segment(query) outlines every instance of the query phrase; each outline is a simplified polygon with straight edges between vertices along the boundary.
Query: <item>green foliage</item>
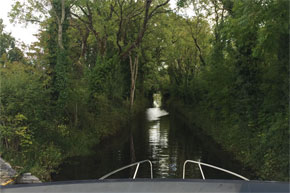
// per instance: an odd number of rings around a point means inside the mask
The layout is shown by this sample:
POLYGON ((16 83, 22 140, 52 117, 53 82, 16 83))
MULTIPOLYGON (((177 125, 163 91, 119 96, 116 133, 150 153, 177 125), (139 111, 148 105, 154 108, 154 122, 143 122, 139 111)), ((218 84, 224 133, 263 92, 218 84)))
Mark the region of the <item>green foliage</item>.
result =
POLYGON ((27 164, 32 166, 37 163, 29 158, 31 154, 36 154, 36 157, 39 156, 40 148, 36 151, 35 149, 44 137, 39 137, 46 135, 44 128, 48 128, 49 122, 49 117, 47 113, 49 102, 49 90, 46 89, 44 83, 47 77, 41 72, 32 67, 19 63, 13 62, 15 63, 5 63, 5 67, 0 68, 1 76, 1 124, 0 128, 1 132, 0 138, 3 156, 8 158, 15 164, 20 164, 17 166, 25 166, 27 164))
POLYGON ((4 31, 4 26, 3 21, 4 20, 0 19, 0 64, 4 64, 4 62, 8 60, 9 62, 19 61, 23 62, 24 56, 21 50, 15 46, 16 41, 15 40, 12 36, 4 31))
MULTIPOLYGON (((49 1, 30 0, 16 2, 10 14, 11 18, 15 22, 40 22, 39 41, 32 46, 33 52, 25 54, 15 46, 15 39, 5 32, 2 20, 0 20, 1 106, 0 130, 1 154, 13 164, 21 167, 21 172, 30 171, 49 181, 51 172, 57 172, 56 168, 66 157, 89 153, 90 149, 104 137, 114 134, 130 121, 129 103, 131 83, 129 60, 119 56, 133 44, 132 52, 137 53, 139 57, 139 66, 135 93, 136 99, 132 113, 136 114, 145 107, 152 94, 160 91, 166 99, 178 109, 183 107, 184 115, 211 135, 226 148, 234 153, 239 160, 253 168, 261 179, 274 180, 288 180, 288 126, 289 108, 288 104, 289 40, 288 22, 289 10, 289 1, 280 0, 243 1, 223 0, 179 0, 176 5, 180 8, 193 7, 194 17, 186 18, 164 8, 157 10, 149 20, 142 33, 145 12, 144 5, 147 1, 91 1, 83 0, 77 1, 65 0, 63 22, 59 22, 62 15, 62 2, 57 0, 49 1), (59 44, 60 39, 63 45, 59 44)), ((149 11, 159 3, 165 1, 153 1, 149 11)))
POLYGON ((27 167, 22 169, 24 170, 22 171, 29 171, 41 179, 46 180, 50 180, 51 178, 50 173, 54 172, 58 172, 57 171, 56 169, 63 160, 64 159, 63 152, 51 142, 51 143, 46 144, 38 143, 33 146, 29 155, 27 155, 26 163, 20 165, 24 165, 27 167), (42 150, 39 152, 40 148, 42 150), (34 153, 34 152, 38 152, 39 153, 34 153))
POLYGON ((120 63, 117 57, 113 57, 115 58, 108 58, 98 59, 97 62, 91 71, 87 72, 89 77, 90 85, 90 89, 92 92, 92 98, 96 95, 102 94, 110 99, 117 100, 121 100, 123 95, 124 95, 124 88, 122 88, 123 75, 121 74, 120 63))
POLYGON ((2 123, 0 127, 0 132, 1 134, 0 138, 3 142, 6 148, 8 148, 12 149, 16 151, 20 149, 24 149, 24 151, 32 144, 31 137, 31 132, 30 134, 28 128, 27 123, 26 125, 24 121, 28 119, 22 114, 18 114, 14 116, 14 117, 2 115, 1 120, 2 123))
POLYGON ((19 61, 23 62, 24 60, 24 55, 20 49, 16 47, 14 47, 14 48, 8 51, 7 56, 8 54, 8 59, 10 62, 19 61))
MULTIPOLYGON (((13 47, 14 40, 11 36, 11 42, 7 42, 10 36, 1 33, 2 43, 6 46, 3 52, 1 71, 1 117, 0 134, 1 155, 22 172, 30 171, 43 180, 50 180, 50 174, 57 171, 58 166, 67 156, 77 156, 90 153, 92 147, 99 142, 101 138, 115 133, 128 123, 129 115, 124 88, 123 74, 121 72, 120 62, 116 56, 106 58, 101 56, 92 64, 93 59, 88 60, 84 59, 94 57, 89 52, 81 61, 74 51, 81 49, 73 47, 79 36, 74 36, 75 31, 69 28, 69 22, 66 18, 62 31, 64 50, 58 46, 58 27, 56 23, 55 13, 51 11, 51 17, 41 24, 44 30, 40 32, 39 41, 33 49, 43 49, 33 54, 33 67, 18 48, 13 47)), ((88 41, 88 50, 96 48, 96 41, 88 41)), ((56 2, 55 6, 58 14, 60 5, 56 2)))
MULTIPOLYGON (((228 10, 229 14, 224 16, 224 19, 214 25, 215 37, 219 37, 218 41, 212 41, 212 47, 210 53, 207 57, 208 65, 200 70, 199 74, 191 75, 188 87, 184 87, 185 83, 182 79, 188 75, 182 68, 173 66, 169 68, 169 73, 172 84, 170 92, 171 98, 169 103, 173 105, 178 100, 181 104, 175 106, 189 119, 194 120, 194 124, 199 126, 212 136, 227 149, 233 152, 237 158, 255 170, 260 179, 289 181, 289 124, 288 120, 289 114, 288 98, 289 52, 289 34, 288 30, 289 1, 233 1, 230 6, 229 1, 223 1, 224 8, 228 10)), ((189 60, 194 63, 196 59, 189 60)))

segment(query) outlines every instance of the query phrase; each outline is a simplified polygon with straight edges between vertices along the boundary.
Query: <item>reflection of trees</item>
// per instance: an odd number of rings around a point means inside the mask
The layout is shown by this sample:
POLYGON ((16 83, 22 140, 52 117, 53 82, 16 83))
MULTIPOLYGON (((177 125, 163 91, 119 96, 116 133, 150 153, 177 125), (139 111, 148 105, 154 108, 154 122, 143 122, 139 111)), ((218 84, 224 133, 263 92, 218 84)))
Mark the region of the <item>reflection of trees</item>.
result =
POLYGON ((130 134, 130 151, 131 163, 137 162, 136 161, 136 156, 135 152, 134 139, 133 134, 131 129, 130 134))
MULTIPOLYGON (((130 130, 130 153, 131 163, 137 162, 136 161, 136 156, 135 151, 134 138, 132 128, 130 130)), ((130 176, 133 176, 135 169, 135 167, 131 167, 130 172, 130 176)))

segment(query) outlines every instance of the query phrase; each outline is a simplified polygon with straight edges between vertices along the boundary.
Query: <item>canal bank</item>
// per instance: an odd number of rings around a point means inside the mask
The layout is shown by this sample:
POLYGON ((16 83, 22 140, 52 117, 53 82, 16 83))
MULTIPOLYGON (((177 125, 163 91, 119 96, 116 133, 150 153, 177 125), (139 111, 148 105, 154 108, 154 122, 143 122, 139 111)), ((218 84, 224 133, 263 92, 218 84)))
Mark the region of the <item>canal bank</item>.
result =
MULTIPOLYGON (((133 158, 137 161, 149 159, 153 162, 153 172, 154 178, 181 178, 183 162, 188 159, 197 160, 225 168, 245 176, 251 178, 252 174, 244 165, 236 161, 232 155, 224 150, 208 136, 204 134, 202 130, 189 128, 187 123, 181 119, 178 114, 165 111, 159 107, 149 108, 137 117, 131 123, 130 128, 125 129, 116 137, 109 138, 103 142, 95 146, 92 150, 92 155, 73 157, 66 160, 60 165, 59 172, 54 174, 52 178, 55 181, 74 180, 97 179, 109 172, 132 162, 133 158)), ((234 179, 231 175, 209 169, 205 169, 206 178, 219 179, 234 179)), ((187 171, 186 175, 189 178, 201 178, 198 167, 190 166, 187 171)), ((145 166, 140 166, 137 178, 145 178, 149 177, 149 168, 145 166)), ((111 177, 114 178, 129 178, 132 174, 131 170, 126 170, 111 177)))
POLYGON ((26 173, 20 174, 14 169, 11 166, 11 165, 0 157, 0 185, 3 186, 9 185, 12 184, 26 184, 37 183, 41 183, 41 182, 38 178, 34 176, 30 173, 26 173))
POLYGON ((11 165, 0 157, 0 183, 1 185, 5 185, 14 181, 13 178, 15 178, 17 176, 17 172, 11 167, 11 165))
MULTIPOLYGON (((172 113, 178 116, 178 118, 182 120, 192 132, 199 132, 211 139, 214 143, 216 148, 220 149, 228 154, 232 158, 230 159, 234 160, 247 172, 243 173, 243 171, 239 172, 244 174, 248 177, 253 180, 268 180, 260 176, 256 166, 252 164, 243 156, 243 152, 236 148, 231 143, 233 139, 226 139, 226 137, 216 133, 219 129, 221 134, 225 126, 221 125, 219 121, 210 119, 210 114, 204 114, 203 111, 196 111, 196 108, 189 107, 181 103, 177 100, 173 102, 173 100, 166 100, 164 105, 167 110, 172 113)), ((244 137, 241 134, 240 138, 244 137)))

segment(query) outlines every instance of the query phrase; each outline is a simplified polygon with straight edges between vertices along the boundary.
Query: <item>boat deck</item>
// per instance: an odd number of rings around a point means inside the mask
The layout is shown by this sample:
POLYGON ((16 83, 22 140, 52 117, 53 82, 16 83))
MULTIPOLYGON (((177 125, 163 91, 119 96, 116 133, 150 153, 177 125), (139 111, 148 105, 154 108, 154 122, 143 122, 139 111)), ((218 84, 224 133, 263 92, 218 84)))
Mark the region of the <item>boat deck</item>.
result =
POLYGON ((139 179, 131 180, 125 179, 127 180, 93 180, 79 181, 57 182, 23 185, 10 185, 1 187, 1 193, 40 193, 44 192, 49 193, 60 193, 64 192, 69 193, 106 193, 129 192, 127 193, 136 192, 150 193, 173 192, 183 193, 188 192, 196 193, 215 192, 238 193, 246 193, 271 192, 276 193, 281 192, 289 192, 289 183, 279 182, 244 181, 236 180, 204 180, 160 179, 139 179))

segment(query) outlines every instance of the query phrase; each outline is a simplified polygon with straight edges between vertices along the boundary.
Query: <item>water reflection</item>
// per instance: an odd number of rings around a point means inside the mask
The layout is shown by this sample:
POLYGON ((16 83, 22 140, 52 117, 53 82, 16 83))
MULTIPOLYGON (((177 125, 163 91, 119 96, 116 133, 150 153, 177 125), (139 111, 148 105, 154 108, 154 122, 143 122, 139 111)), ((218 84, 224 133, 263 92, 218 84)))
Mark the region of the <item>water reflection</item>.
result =
POLYGON ((160 117, 167 115, 168 115, 168 112, 159 108, 160 107, 156 107, 152 108, 148 108, 146 112, 147 116, 147 120, 150 121, 156 121, 160 120, 160 117))
POLYGON ((149 145, 148 152, 151 157, 153 164, 157 166, 159 170, 155 170, 155 177, 157 174, 157 177, 164 178, 168 177, 170 173, 170 156, 168 153, 168 128, 161 128, 160 125, 160 117, 162 117, 169 114, 164 110, 160 109, 157 104, 155 104, 155 108, 151 108, 147 109, 147 119, 149 122, 149 130, 148 132, 149 136, 148 147, 149 145))
MULTIPOLYGON (((61 166, 58 174, 53 175, 53 181, 64 180, 96 179, 116 169, 131 163, 132 159, 132 142, 134 137, 134 150, 137 161, 148 159, 152 161, 153 167, 154 178, 182 178, 182 169, 184 161, 188 159, 197 160, 231 170, 247 177, 250 177, 251 173, 246 171, 242 164, 233 161, 232 156, 223 150, 209 137, 203 134, 201 129, 195 128, 188 128, 185 122, 180 117, 175 114, 168 114, 168 112, 159 108, 157 103, 156 107, 147 109, 146 113, 140 119, 136 120, 132 123, 132 132, 128 131, 121 132, 117 137, 112 137, 108 140, 103 142, 94 148, 94 153, 87 156, 74 157, 67 160, 61 166)), ((204 173, 207 178, 222 179, 230 179, 233 177, 222 173, 204 168, 204 173)), ((189 178, 201 178, 200 172, 197 165, 192 165, 188 164, 186 175, 189 178)), ((151 175, 147 165, 145 164, 140 167, 137 177, 147 178, 151 175)), ((125 178, 132 177, 130 170, 115 174, 112 178, 125 178)))

